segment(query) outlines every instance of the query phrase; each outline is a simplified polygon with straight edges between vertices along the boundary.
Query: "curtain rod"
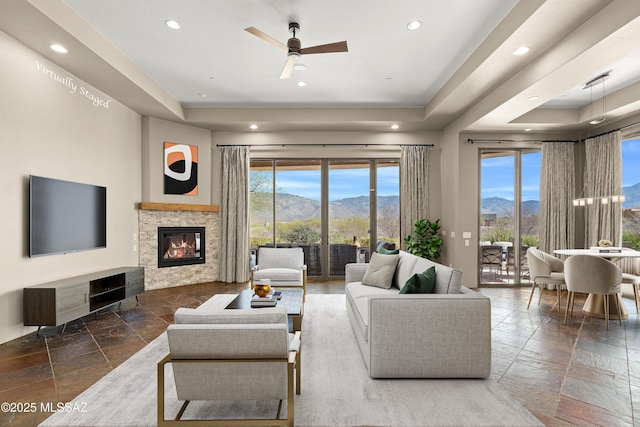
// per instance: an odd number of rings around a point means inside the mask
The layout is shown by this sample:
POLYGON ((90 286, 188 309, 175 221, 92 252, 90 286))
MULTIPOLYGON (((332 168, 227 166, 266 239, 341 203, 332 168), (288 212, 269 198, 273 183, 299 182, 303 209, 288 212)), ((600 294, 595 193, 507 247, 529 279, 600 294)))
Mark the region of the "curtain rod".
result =
POLYGON ((531 142, 535 143, 556 142, 569 142, 576 143, 580 140, 548 140, 532 139, 524 140, 526 139, 521 140, 505 139, 474 139, 468 138, 467 142, 472 144, 476 143, 495 142, 499 143, 506 142, 531 142))
POLYGON ((374 144, 368 143, 352 144, 354 143, 346 144, 327 144, 313 143, 309 144, 299 143, 285 143, 283 144, 216 144, 216 147, 284 147, 299 146, 304 147, 308 146, 335 147, 343 147, 350 146, 363 147, 375 146, 386 147, 419 146, 434 147, 434 144, 374 144))
POLYGON ((594 138, 606 135, 610 133, 611 133, 627 129, 628 128, 640 125, 640 121, 635 123, 629 124, 613 130, 605 132, 592 136, 587 137, 582 139, 581 141, 585 141, 587 139, 594 138))

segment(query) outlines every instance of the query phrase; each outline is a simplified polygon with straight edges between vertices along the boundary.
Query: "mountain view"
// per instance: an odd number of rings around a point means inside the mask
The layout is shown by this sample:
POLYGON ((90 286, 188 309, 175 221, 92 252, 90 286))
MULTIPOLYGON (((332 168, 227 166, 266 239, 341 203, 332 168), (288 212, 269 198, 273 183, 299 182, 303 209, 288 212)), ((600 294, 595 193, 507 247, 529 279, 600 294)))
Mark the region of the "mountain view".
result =
MULTIPOLYGON (((321 202, 292 194, 278 193, 276 197, 276 209, 279 214, 279 219, 286 222, 320 217, 321 207, 321 202)), ((330 215, 334 218, 344 218, 364 216, 369 212, 369 196, 359 196, 330 201, 330 215)), ((481 207, 481 213, 495 213, 498 217, 513 216, 513 201, 498 197, 482 198, 481 207)), ((640 207, 640 183, 622 188, 626 198, 622 208, 640 207)), ((393 214, 397 214, 399 203, 399 196, 380 196, 378 200, 378 211, 386 210, 393 214)), ((522 209, 523 216, 538 216, 540 203, 536 200, 528 200, 523 202, 522 209)), ((266 221, 271 220, 271 208, 252 212, 253 220, 266 221)), ((271 193, 252 193, 252 197, 260 197, 271 198, 271 193)))
MULTIPOLYGON (((282 221, 287 222, 299 220, 303 221, 310 218, 320 218, 321 212, 321 201, 314 200, 291 194, 281 193, 276 193, 276 212, 278 212, 278 219, 282 221)), ((353 217, 368 216, 369 210, 369 197, 365 196, 358 196, 332 201, 329 203, 330 215, 333 218, 348 218, 353 217)), ((399 196, 382 196, 378 197, 378 211, 382 212, 386 211, 397 216, 399 205, 399 196)), ((271 208, 252 212, 252 221, 267 221, 271 220, 271 208)), ((271 197, 271 193, 252 193, 251 197, 271 197)))

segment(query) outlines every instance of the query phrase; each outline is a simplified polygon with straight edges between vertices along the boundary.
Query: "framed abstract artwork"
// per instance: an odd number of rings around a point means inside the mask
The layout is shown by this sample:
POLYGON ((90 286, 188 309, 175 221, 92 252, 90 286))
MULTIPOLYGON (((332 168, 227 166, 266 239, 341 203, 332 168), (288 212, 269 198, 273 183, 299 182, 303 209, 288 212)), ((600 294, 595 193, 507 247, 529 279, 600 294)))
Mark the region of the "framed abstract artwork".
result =
POLYGON ((191 195, 198 195, 198 147, 185 144, 180 144, 169 142, 164 142, 164 194, 191 195))

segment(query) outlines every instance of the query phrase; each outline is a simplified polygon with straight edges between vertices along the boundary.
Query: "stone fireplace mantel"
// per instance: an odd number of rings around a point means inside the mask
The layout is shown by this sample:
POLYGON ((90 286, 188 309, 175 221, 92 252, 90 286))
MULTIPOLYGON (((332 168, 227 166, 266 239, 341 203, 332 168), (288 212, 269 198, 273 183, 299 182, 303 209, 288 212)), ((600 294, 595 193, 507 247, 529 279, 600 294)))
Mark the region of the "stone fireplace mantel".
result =
POLYGON ((139 207, 140 210, 174 211, 183 211, 206 212, 219 212, 219 205, 188 204, 168 203, 140 202, 139 207))

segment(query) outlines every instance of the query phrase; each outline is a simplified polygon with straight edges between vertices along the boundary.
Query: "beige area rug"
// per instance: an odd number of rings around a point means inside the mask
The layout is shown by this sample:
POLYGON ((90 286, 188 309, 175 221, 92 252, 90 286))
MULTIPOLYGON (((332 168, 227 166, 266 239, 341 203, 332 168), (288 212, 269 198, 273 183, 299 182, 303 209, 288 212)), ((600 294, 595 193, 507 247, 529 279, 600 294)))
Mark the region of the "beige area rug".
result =
MULTIPOLYGON (((303 325, 302 380, 302 395, 295 395, 295 426, 302 426, 517 426, 539 426, 544 425, 491 380, 374 380, 368 376, 346 314, 344 295, 307 295, 303 325)), ((156 363, 169 352, 164 333, 76 398, 72 403, 78 403, 83 412, 57 413, 43 422, 40 426, 156 426, 156 363)), ((205 416, 222 416, 234 418, 275 414, 276 402, 219 403, 193 402, 193 411, 185 413, 185 418, 205 416)), ((177 401, 170 368, 167 368, 166 396, 167 416, 176 414, 181 403, 177 401)))

